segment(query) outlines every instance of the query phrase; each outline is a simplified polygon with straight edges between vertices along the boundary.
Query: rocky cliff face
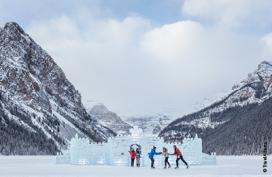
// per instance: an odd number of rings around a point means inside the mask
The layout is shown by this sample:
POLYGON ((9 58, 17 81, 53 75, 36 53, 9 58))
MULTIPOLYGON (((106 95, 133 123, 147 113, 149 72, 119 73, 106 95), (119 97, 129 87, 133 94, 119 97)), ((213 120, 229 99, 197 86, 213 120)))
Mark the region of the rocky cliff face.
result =
POLYGON ((115 132, 120 135, 125 135, 130 134, 130 129, 133 128, 132 126, 125 122, 115 113, 109 110, 108 109, 106 106, 100 103, 92 104, 88 104, 88 101, 86 104, 86 107, 90 116, 97 120, 98 122, 114 131, 115 132))
POLYGON ((270 109, 272 101, 272 63, 265 61, 258 65, 258 68, 253 72, 248 75, 248 77, 238 84, 234 85, 230 93, 220 100, 201 110, 191 114, 182 117, 169 124, 165 129, 161 131, 160 136, 164 137, 166 141, 178 140, 182 140, 184 136, 189 136, 198 133, 203 139, 204 152, 214 151, 220 154, 260 154, 262 149, 262 145, 264 141, 268 141, 270 146, 272 146, 271 138, 272 139, 271 127, 272 125, 271 109, 270 109))
POLYGON ((23 30, 18 24, 12 22, 5 25, 4 28, 0 28, 0 133, 0 153, 5 154, 54 154, 62 149, 66 147, 68 140, 77 133, 81 136, 85 136, 95 141, 105 141, 108 137, 116 135, 111 130, 101 125, 88 114, 81 102, 81 97, 79 93, 67 79, 64 73, 46 51, 45 51, 27 34, 23 30))

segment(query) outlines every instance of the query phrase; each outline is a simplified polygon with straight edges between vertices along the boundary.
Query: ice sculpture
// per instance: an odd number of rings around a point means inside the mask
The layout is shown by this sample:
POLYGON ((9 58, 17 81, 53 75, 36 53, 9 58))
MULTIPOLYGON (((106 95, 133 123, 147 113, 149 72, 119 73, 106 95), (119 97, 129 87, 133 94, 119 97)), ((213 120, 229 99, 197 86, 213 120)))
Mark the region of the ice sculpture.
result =
MULTIPOLYGON (((86 138, 81 138, 76 135, 70 142, 70 146, 67 152, 61 155, 57 155, 57 163, 66 163, 84 165, 90 164, 91 165, 104 165, 127 166, 130 164, 129 153, 129 149, 132 144, 137 144, 141 145, 142 156, 141 157, 141 166, 145 166, 150 164, 148 156, 148 153, 154 145, 157 147, 157 151, 161 151, 163 146, 168 149, 169 153, 173 153, 173 145, 176 144, 181 150, 184 157, 189 164, 199 165, 202 164, 216 164, 216 155, 214 154, 210 155, 202 153, 202 139, 197 137, 197 135, 193 138, 185 138, 182 144, 178 143, 165 143, 162 138, 156 137, 153 135, 144 135, 141 129, 134 127, 131 131, 131 135, 127 136, 117 136, 113 138, 109 138, 107 143, 95 143, 91 142, 86 138)), ((163 160, 164 160, 162 156, 157 156, 155 161, 156 165, 163 165, 163 160)), ((170 163, 174 163, 175 160, 175 156, 170 156, 170 163)))

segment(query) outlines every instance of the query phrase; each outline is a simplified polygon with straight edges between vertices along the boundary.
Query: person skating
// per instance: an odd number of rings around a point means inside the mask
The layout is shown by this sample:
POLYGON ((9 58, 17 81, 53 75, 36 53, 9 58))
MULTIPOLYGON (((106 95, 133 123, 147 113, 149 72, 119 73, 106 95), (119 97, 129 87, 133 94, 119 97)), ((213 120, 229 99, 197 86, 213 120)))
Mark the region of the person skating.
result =
POLYGON ((141 155, 141 151, 138 147, 136 150, 136 166, 139 167, 140 167, 140 161, 141 155))
POLYGON ((179 160, 181 160, 186 166, 188 170, 189 166, 187 162, 185 161, 179 148, 178 149, 176 145, 173 146, 174 150, 174 153, 171 155, 176 155, 177 159, 176 157, 176 165, 175 169, 178 169, 179 167, 179 160))
POLYGON ((169 162, 169 156, 168 149, 164 147, 163 148, 162 154, 165 158, 164 162, 165 164, 164 169, 166 169, 167 167, 168 164, 168 168, 172 168, 171 167, 171 166, 169 162))
POLYGON ((159 155, 162 153, 160 152, 156 152, 156 148, 154 145, 153 147, 149 153, 148 154, 151 161, 151 168, 155 168, 154 165, 155 159, 154 161, 154 157, 155 155, 159 155))
POLYGON ((130 155, 131 163, 131 167, 134 167, 134 163, 136 155, 136 153, 134 149, 132 149, 129 151, 130 155))

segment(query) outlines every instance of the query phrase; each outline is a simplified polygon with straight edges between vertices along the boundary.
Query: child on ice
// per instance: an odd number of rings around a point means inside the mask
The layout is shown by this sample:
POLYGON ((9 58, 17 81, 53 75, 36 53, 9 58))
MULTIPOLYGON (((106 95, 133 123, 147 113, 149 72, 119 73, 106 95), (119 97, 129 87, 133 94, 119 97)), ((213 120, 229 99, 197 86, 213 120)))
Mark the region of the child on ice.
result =
POLYGON ((164 169, 166 169, 167 167, 168 164, 168 168, 172 168, 171 167, 171 166, 169 162, 169 156, 168 149, 164 147, 163 148, 162 154, 165 158, 164 162, 165 164, 164 169))

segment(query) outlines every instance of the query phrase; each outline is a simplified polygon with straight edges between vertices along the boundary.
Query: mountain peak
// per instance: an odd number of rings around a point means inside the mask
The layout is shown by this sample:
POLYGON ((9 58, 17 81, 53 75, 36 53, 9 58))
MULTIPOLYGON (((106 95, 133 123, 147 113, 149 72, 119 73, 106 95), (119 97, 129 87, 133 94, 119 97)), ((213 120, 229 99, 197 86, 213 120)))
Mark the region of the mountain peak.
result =
POLYGON ((256 70, 271 70, 272 68, 272 62, 270 61, 263 61, 258 65, 258 69, 256 70))
MULTIPOLYGON (((110 111, 104 104, 100 103, 97 103, 91 107, 89 107, 88 111, 91 117, 95 118, 95 119, 103 125, 109 128, 119 135, 122 134, 129 134, 129 130, 133 127, 132 126, 122 120, 120 116, 119 116, 114 112, 110 111)), ((89 105, 90 105, 95 102, 91 101, 90 101, 86 103, 89 105)))
POLYGON ((272 62, 266 61, 262 61, 258 66, 257 70, 255 71, 259 78, 261 77, 261 80, 271 80, 272 72, 272 62))
POLYGON ((255 71, 252 72, 248 74, 247 78, 246 78, 239 83, 240 84, 235 84, 232 88, 232 90, 236 90, 241 88, 249 84, 257 83, 262 82, 266 82, 266 85, 263 86, 266 88, 270 86, 270 84, 272 73, 272 62, 268 61, 263 61, 261 62, 260 62, 255 70, 255 71))
POLYGON ((91 108, 90 112, 98 114, 103 114, 101 113, 109 112, 108 108, 103 104, 101 103, 99 103, 95 105, 91 108))
POLYGON ((266 60, 262 61, 259 65, 268 65, 272 66, 272 61, 267 61, 266 60))
POLYGON ((19 34, 17 33, 21 34, 25 34, 25 33, 21 26, 15 22, 7 22, 4 27, 4 30, 7 30, 13 33, 19 34))

